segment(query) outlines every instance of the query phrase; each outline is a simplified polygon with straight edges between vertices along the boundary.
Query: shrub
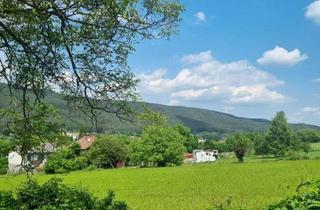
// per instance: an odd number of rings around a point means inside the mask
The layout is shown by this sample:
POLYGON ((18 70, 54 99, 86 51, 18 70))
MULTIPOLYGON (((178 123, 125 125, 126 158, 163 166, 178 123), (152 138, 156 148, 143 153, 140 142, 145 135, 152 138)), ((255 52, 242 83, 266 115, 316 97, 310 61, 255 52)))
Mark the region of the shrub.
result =
POLYGON ((178 125, 174 127, 183 137, 184 139, 184 146, 186 147, 187 151, 188 152, 192 153, 194 149, 199 149, 199 147, 198 138, 194 135, 191 133, 191 129, 180 124, 178 124, 178 125))
POLYGON ((301 130, 297 132, 296 133, 296 134, 299 139, 300 140, 304 142, 308 142, 313 143, 320 142, 320 131, 313 129, 303 129, 305 130, 301 130))
POLYGON ((7 173, 8 165, 8 159, 7 157, 9 152, 13 149, 13 145, 11 141, 6 137, 2 136, 0 136, 0 174, 5 174, 7 173))
POLYGON ((227 152, 231 152, 233 150, 231 149, 230 149, 226 142, 222 141, 214 140, 208 140, 203 143, 203 147, 202 148, 206 150, 209 149, 213 149, 217 150, 221 153, 227 152))
POLYGON ((110 168, 110 167, 114 168, 118 162, 124 162, 127 158, 128 154, 128 150, 127 146, 123 140, 120 136, 112 135, 106 135, 97 138, 89 152, 89 156, 92 163, 98 167, 103 168, 110 168))
POLYGON ((233 143, 233 151, 234 151, 236 156, 240 163, 244 161, 244 158, 248 151, 250 147, 250 143, 251 143, 249 138, 247 138, 247 136, 243 134, 236 134, 231 138, 234 139, 229 141, 233 143))
POLYGON ((0 157, 0 174, 5 174, 7 173, 8 165, 8 158, 6 157, 0 157))
POLYGON ((300 184, 297 189, 297 193, 293 196, 285 199, 277 203, 271 205, 264 209, 267 210, 316 210, 320 209, 320 182, 318 181, 313 183, 308 182, 304 184, 300 184), (301 191, 303 188, 303 192, 301 191))
POLYGON ((254 140, 253 138, 254 146, 253 144, 254 148, 254 154, 257 155, 267 155, 269 153, 268 142, 267 143, 265 134, 261 133, 258 133, 254 135, 254 140))
POLYGON ((50 174, 61 173, 65 173, 70 171, 79 170, 85 168, 89 165, 89 161, 87 157, 83 155, 81 155, 80 145, 78 144, 72 144, 71 146, 66 148, 62 148, 49 156, 48 160, 44 168, 45 173, 50 174))
POLYGON ((15 205, 16 201, 14 198, 12 193, 10 192, 0 192, 0 209, 14 209, 16 204, 15 205))
POLYGON ((32 180, 30 180, 25 183, 19 188, 18 187, 17 192, 15 195, 11 192, 0 192, 0 209, 13 210, 20 209, 29 210, 34 209, 51 210, 55 209, 66 210, 80 209, 105 210, 125 210, 129 208, 126 203, 122 201, 114 201, 115 195, 111 190, 103 200, 99 200, 86 191, 81 189, 65 186, 67 185, 62 184, 61 179, 53 178, 44 184, 40 185, 32 180))
POLYGON ((289 150, 289 152, 288 150, 285 156, 285 159, 290 160, 298 160, 309 159, 308 155, 305 154, 298 151, 293 150, 289 150))
POLYGON ((143 130, 142 136, 141 140, 135 140, 130 143, 130 160, 132 164, 147 167, 159 167, 177 165, 181 165, 183 158, 183 154, 185 150, 184 144, 183 137, 177 130, 172 127, 166 126, 149 126, 143 130))
POLYGON ((85 156, 78 156, 80 157, 76 157, 72 162, 72 170, 79 170, 85 168, 89 165, 89 161, 87 157, 85 156))

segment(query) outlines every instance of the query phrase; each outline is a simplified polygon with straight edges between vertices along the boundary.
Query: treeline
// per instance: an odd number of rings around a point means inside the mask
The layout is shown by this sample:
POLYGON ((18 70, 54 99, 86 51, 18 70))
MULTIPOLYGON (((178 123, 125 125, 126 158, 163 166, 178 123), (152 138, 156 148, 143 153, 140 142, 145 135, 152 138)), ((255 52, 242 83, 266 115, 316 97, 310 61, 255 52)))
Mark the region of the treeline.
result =
MULTIPOLYGON (((54 153, 50 154, 45 166, 41 166, 32 170, 43 171, 48 174, 61 173, 88 168, 114 168, 119 165, 125 165, 144 167, 153 167, 174 166, 181 165, 183 161, 183 154, 186 152, 191 152, 195 149, 199 148, 198 139, 192 134, 190 129, 182 125, 177 125, 173 126, 169 125, 165 116, 147 109, 143 114, 139 115, 140 129, 139 135, 134 136, 115 134, 103 134, 97 135, 97 139, 88 151, 82 151, 79 144, 62 135, 50 135, 51 129, 57 127, 52 125, 45 127, 44 132, 47 136, 47 142, 53 144, 57 149, 54 153)), ((6 173, 8 166, 8 153, 16 149, 15 145, 16 139, 10 135, 0 139, 0 173, 6 173)), ((32 144, 27 147, 33 149, 32 144)), ((38 140, 37 135, 33 139, 38 140)))
POLYGON ((183 154, 186 152, 191 152, 195 149, 199 148, 198 139, 192 134, 190 129, 182 125, 170 126, 167 122, 166 117, 158 113, 147 110, 139 117, 141 121, 141 133, 139 136, 117 135, 99 135, 89 150, 81 151, 79 143, 67 143, 58 149, 55 153, 51 154, 44 168, 38 170, 44 170, 47 174, 62 173, 87 168, 91 169, 98 168, 114 168, 125 164, 130 166, 149 167, 177 166, 182 164, 183 160, 183 154))
MULTIPOLYGON (((308 129, 297 131, 293 131, 287 122, 284 111, 277 113, 266 133, 238 133, 230 135, 221 139, 208 139, 199 143, 198 137, 192 134, 191 129, 179 124, 174 126, 169 125, 165 116, 158 113, 147 110, 139 116, 140 120, 140 135, 135 136, 121 135, 98 135, 96 140, 89 150, 81 151, 80 145, 67 138, 62 137, 55 140, 58 150, 49 156, 49 158, 44 168, 38 168, 39 171, 44 171, 50 174, 61 173, 88 168, 113 168, 125 165, 130 166, 151 167, 177 166, 183 164, 183 153, 191 153, 196 149, 216 149, 221 153, 234 152, 241 163, 246 155, 271 155, 277 158, 298 159, 306 158, 306 153, 309 152, 311 143, 320 142, 320 131, 308 129)), ((7 137, 0 139, 0 173, 6 173, 7 169, 7 156, 10 150, 13 150, 13 145, 14 139, 7 137)))
POLYGON ((238 133, 225 137, 222 139, 209 139, 202 144, 202 149, 217 149, 221 152, 234 152, 239 160, 242 161, 244 156, 249 154, 254 155, 272 155, 276 157, 284 157, 290 159, 301 159, 307 157, 302 153, 308 153, 311 148, 311 143, 320 142, 320 131, 311 129, 307 129, 296 131, 294 131, 287 122, 284 112, 278 112, 276 116, 274 117, 268 130, 264 133, 238 133))
POLYGON ((309 152, 311 143, 320 142, 320 132, 316 130, 302 130, 294 132, 288 124, 284 112, 277 113, 266 133, 237 133, 229 136, 221 140, 217 139, 207 140, 199 144, 198 138, 192 134, 190 129, 182 125, 170 126, 167 122, 165 116, 155 112, 148 111, 139 117, 143 123, 141 126, 141 135, 137 136, 115 135, 100 135, 91 148, 87 151, 81 152, 79 145, 64 147, 50 157, 45 167, 46 173, 60 173, 85 168, 89 166, 95 168, 114 168, 125 163, 130 166, 149 167, 178 166, 182 164, 183 160, 183 154, 187 152, 191 152, 196 149, 217 149, 220 153, 229 152, 234 152, 241 163, 246 155, 271 155, 277 158, 298 159, 306 158, 305 154, 309 152))

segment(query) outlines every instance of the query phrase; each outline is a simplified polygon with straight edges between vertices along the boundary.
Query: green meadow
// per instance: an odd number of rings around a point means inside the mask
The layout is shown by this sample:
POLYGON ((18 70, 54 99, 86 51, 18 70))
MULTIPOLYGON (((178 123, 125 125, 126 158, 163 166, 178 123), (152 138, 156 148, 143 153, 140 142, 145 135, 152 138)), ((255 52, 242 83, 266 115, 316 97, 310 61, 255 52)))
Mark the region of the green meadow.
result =
MULTIPOLYGON (((204 164, 185 165, 180 167, 162 168, 142 168, 144 169, 132 168, 85 171, 79 171, 57 176, 62 178, 65 183, 80 186, 91 192, 97 196, 103 196, 110 189, 116 191, 116 199, 125 200, 134 209, 148 210, 153 209, 205 209, 216 204, 222 203, 230 196, 233 206, 250 208, 251 209, 259 209, 266 205, 279 200, 291 194, 295 191, 297 185, 303 180, 310 180, 320 178, 320 160, 302 160, 296 161, 274 160, 256 160, 251 159, 241 165, 234 160, 221 160, 214 163, 204 164)), ((27 177, 23 174, 15 176, 10 175, 0 176, 0 190, 13 190, 27 177)), ((50 175, 39 174, 34 176, 39 182, 43 182, 54 176, 50 175)))

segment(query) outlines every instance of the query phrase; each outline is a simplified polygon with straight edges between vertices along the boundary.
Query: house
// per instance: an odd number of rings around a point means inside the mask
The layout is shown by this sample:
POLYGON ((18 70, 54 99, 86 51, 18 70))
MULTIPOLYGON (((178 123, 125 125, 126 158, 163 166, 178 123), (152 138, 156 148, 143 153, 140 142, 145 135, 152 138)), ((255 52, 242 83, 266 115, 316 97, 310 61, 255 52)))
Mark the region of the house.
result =
POLYGON ((217 160, 218 156, 218 150, 194 150, 192 154, 190 153, 186 153, 184 156, 185 159, 184 160, 185 163, 195 163, 208 162, 212 162, 217 160))
POLYGON ((202 162, 212 162, 216 160, 218 156, 218 151, 216 150, 194 150, 193 153, 193 157, 197 163, 202 162))
POLYGON ((79 138, 80 133, 78 132, 65 132, 65 135, 72 138, 73 141, 74 139, 74 141, 79 138))
POLYGON ((77 141, 80 145, 81 150, 88 150, 95 141, 96 140, 96 136, 84 136, 82 137, 77 141))
POLYGON ((45 143, 36 148, 35 148, 27 153, 23 159, 21 155, 20 155, 18 151, 11 151, 8 155, 8 172, 11 173, 16 173, 21 172, 23 171, 22 164, 24 165, 28 165, 33 168, 35 168, 41 165, 44 165, 46 162, 50 153, 54 152, 54 148, 55 148, 52 144, 48 143, 45 143))

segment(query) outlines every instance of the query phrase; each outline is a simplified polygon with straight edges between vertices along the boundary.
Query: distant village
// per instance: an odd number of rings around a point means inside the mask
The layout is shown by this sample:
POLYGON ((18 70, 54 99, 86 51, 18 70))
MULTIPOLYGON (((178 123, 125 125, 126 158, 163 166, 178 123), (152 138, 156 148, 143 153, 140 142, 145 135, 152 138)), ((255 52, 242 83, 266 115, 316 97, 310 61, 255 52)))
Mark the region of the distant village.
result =
MULTIPOLYGON (((57 149, 53 144, 49 143, 45 143, 40 146, 35 148, 27 153, 24 158, 16 151, 11 151, 8 155, 8 173, 19 173, 24 171, 23 165, 30 166, 30 168, 35 168, 35 169, 44 167, 48 159, 49 155, 55 153, 57 149)), ((195 163, 214 162, 219 158, 219 154, 218 150, 203 150, 197 149, 190 153, 184 153, 184 158, 183 162, 187 164, 195 163)), ((96 139, 96 135, 87 135, 80 137, 80 133, 74 132, 66 132, 65 135, 73 139, 72 140, 80 145, 81 151, 85 151, 90 149, 96 139)), ((116 164, 116 168, 124 167, 126 162, 120 162, 116 164)), ((198 139, 198 143, 202 143, 206 141, 203 139, 198 139)))

